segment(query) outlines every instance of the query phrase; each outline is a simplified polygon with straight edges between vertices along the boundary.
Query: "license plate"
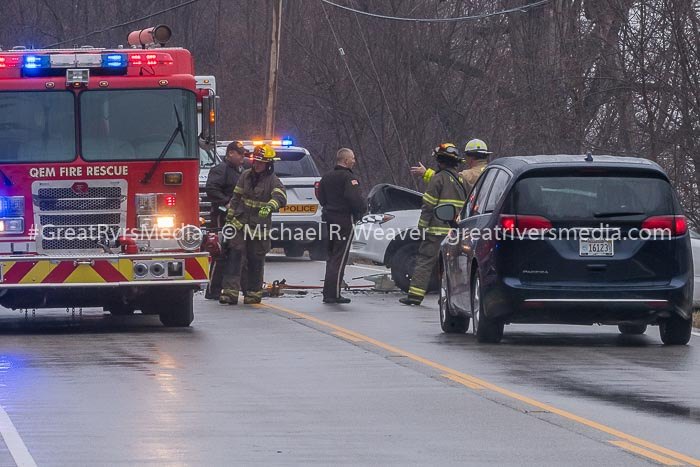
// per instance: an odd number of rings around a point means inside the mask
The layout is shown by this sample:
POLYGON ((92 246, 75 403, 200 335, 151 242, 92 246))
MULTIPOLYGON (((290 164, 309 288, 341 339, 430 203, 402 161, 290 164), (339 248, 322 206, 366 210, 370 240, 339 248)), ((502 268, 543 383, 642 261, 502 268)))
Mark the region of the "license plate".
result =
POLYGON ((614 249, 613 240, 579 240, 579 252, 580 256, 614 256, 614 249))
POLYGON ((284 214, 310 215, 315 214, 319 206, 315 204, 291 204, 279 209, 279 213, 284 214))

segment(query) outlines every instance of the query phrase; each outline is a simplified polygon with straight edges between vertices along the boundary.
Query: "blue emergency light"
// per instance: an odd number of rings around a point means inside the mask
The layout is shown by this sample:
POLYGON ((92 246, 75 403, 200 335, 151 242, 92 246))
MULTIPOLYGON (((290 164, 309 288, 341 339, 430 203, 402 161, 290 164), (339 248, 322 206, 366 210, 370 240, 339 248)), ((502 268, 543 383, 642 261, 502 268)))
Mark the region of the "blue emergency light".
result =
POLYGON ((102 68, 126 68, 128 65, 128 58, 126 54, 102 54, 102 68))
POLYGON ((282 138, 281 143, 282 146, 288 147, 293 145, 293 142, 292 138, 287 136, 282 138))
POLYGON ((23 57, 23 68, 29 70, 47 69, 51 67, 50 59, 50 55, 27 55, 23 57))

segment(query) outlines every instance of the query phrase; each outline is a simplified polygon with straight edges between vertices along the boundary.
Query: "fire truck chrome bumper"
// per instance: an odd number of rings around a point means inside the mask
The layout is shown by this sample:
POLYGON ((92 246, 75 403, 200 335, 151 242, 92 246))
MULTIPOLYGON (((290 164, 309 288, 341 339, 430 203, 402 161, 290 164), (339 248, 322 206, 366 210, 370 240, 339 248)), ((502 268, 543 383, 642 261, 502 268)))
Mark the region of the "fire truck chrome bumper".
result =
POLYGON ((0 288, 57 287, 106 287, 166 285, 187 285, 200 286, 208 283, 209 259, 208 253, 166 253, 160 254, 85 256, 80 257, 34 256, 29 257, 7 256, 0 256, 0 288))

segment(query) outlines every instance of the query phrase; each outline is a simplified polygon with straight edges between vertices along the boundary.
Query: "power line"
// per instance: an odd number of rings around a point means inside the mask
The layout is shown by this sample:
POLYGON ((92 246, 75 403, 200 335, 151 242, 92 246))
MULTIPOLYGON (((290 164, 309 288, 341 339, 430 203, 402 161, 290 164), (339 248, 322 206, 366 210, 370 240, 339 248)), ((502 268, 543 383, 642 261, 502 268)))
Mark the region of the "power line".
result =
MULTIPOLYGON (((325 6, 322 2, 321 5, 330 29, 337 45, 346 69, 350 77, 363 109, 367 118, 370 129, 377 142, 378 145, 389 167, 391 167, 391 162, 382 144, 381 140, 372 123, 371 117, 350 67, 344 50, 333 26, 325 6)), ((396 184, 396 178, 393 172, 391 172, 392 179, 396 184)))
POLYGON ((542 6, 550 2, 552 0, 541 0, 537 2, 521 6, 489 13, 484 13, 475 15, 447 18, 412 18, 391 16, 378 14, 367 12, 335 3, 329 0, 320 0, 324 3, 340 9, 367 16, 381 19, 398 21, 426 23, 435 22, 451 22, 475 20, 483 19, 495 16, 518 12, 526 12, 531 9, 542 6))
POLYGON ((180 4, 152 13, 148 15, 119 24, 108 27, 104 29, 95 31, 79 36, 66 40, 45 46, 44 48, 50 48, 69 43, 75 43, 80 40, 84 39, 93 35, 102 33, 132 24, 165 13, 181 8, 200 1, 201 0, 189 0, 180 4))
MULTIPOLYGON (((354 14, 355 18, 362 40, 367 52, 382 98, 388 110, 389 114, 396 136, 401 151, 410 174, 410 164, 407 158, 407 153, 401 138, 393 112, 387 98, 374 60, 364 33, 361 26, 358 15, 354 14)), ((354 0, 350 0, 352 5, 354 6, 354 0)))

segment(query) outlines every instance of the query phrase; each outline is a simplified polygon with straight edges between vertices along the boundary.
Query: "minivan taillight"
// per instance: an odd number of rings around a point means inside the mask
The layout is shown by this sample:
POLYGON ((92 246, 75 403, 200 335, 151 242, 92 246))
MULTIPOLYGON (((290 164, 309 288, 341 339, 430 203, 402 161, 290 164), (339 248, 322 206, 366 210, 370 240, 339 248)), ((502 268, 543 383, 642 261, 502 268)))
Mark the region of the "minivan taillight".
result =
POLYGON ((670 232, 672 236, 681 236, 686 234, 688 229, 687 224, 687 220, 685 216, 665 215, 667 216, 656 216, 650 217, 643 221, 641 228, 647 231, 661 230, 670 232))
POLYGON ((552 228, 552 224, 551 221, 541 216, 527 215, 500 215, 500 225, 502 229, 509 232, 513 232, 516 230, 520 231, 539 230, 548 230, 552 228))

